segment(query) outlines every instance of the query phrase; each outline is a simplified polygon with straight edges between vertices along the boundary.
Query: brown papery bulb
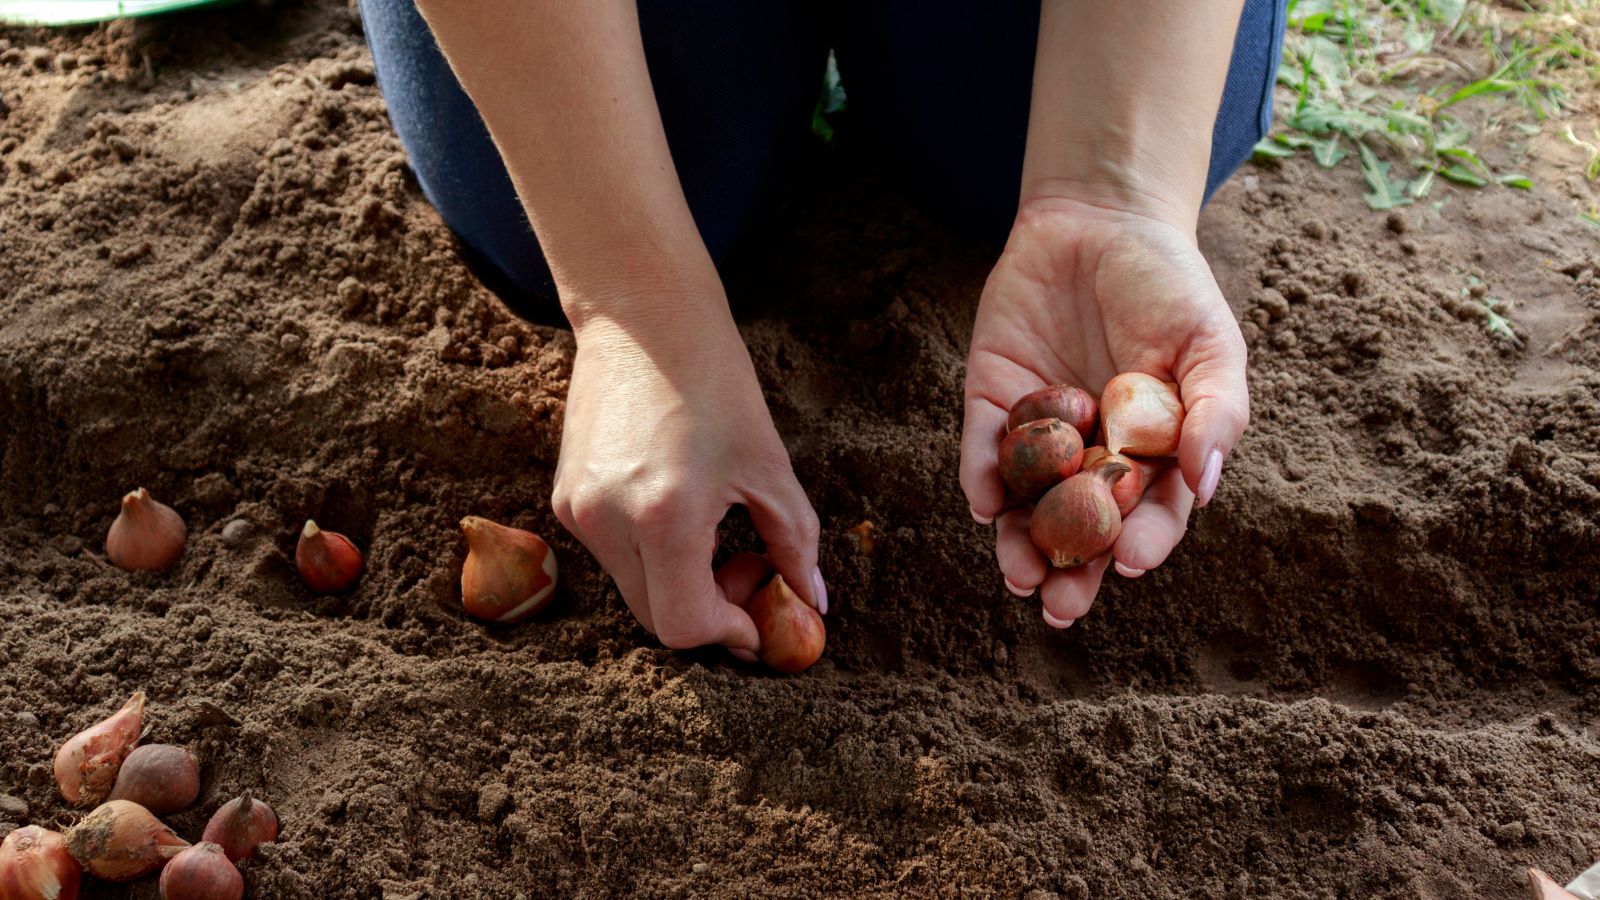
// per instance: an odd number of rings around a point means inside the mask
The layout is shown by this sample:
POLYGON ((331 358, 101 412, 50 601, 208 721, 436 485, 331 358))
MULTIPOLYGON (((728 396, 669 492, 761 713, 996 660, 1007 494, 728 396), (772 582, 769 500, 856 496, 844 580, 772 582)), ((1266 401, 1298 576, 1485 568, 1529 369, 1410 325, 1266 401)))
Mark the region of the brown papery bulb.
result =
POLYGON ((1010 410, 1007 425, 1008 430, 1014 430, 1025 423, 1039 419, 1054 418, 1068 423, 1077 430, 1084 441, 1089 440, 1093 434, 1097 412, 1097 405, 1092 395, 1080 388, 1070 385, 1054 385, 1034 391, 1017 400, 1010 410))
POLYGON ((35 826, 27 826, 11 831, 0 844, 0 900, 75 900, 78 896, 81 879, 81 868, 68 852, 62 834, 35 826))
POLYGON ((1084 448, 1082 437, 1074 427, 1058 419, 1051 418, 1027 422, 1008 433, 999 446, 998 466, 1005 484, 1015 495, 1031 502, 1051 487, 1075 474, 1079 469, 1083 458, 1084 448))
POLYGON ((1058 568, 1070 568, 1083 565, 1107 552, 1114 544, 1121 530, 1122 518, 1112 491, 1112 484, 1129 472, 1129 467, 1122 462, 1108 461, 1092 471, 1082 472, 1053 488, 1035 505, 1030 524, 1030 535, 1036 547, 1058 568))
POLYGON ((461 578, 463 605, 469 614, 488 621, 506 623, 519 621, 540 611, 553 596, 557 578, 556 560, 549 544, 531 532, 501 525, 476 516, 468 516, 460 522, 470 547, 461 578))
POLYGON ((1128 466, 1131 470, 1112 485, 1112 492, 1121 515, 1125 518, 1139 502, 1148 486, 1155 469, 1147 463, 1124 455, 1111 453, 1105 447, 1091 447, 1084 452, 1082 471, 1094 471, 1109 462, 1116 461, 1128 466))
POLYGON ((811 666, 822 654, 825 644, 825 626, 819 613, 788 586, 781 575, 776 575, 750 600, 745 609, 755 624, 761 643, 759 658, 764 663, 780 672, 796 674, 811 666))
POLYGON ((182 519, 175 510, 153 499, 145 488, 141 487, 123 497, 119 514, 108 532, 105 547, 107 557, 113 565, 128 571, 163 571, 171 567, 182 554, 187 536, 187 529, 182 519))
POLYGON ((321 530, 314 521, 308 519, 303 528, 297 544, 295 558, 298 571, 306 585, 313 591, 320 594, 340 593, 353 587, 359 579, 364 563, 362 554, 349 539, 338 533, 321 530))
POLYGON ((1550 876, 1539 869, 1529 868, 1527 872, 1529 895, 1533 900, 1581 900, 1576 895, 1568 891, 1550 876))
POLYGON ((59 749, 54 761, 54 775, 63 796, 69 803, 80 806, 94 805, 105 798, 115 782, 121 765, 138 740, 142 727, 142 714, 146 698, 144 692, 136 692, 118 712, 68 739, 59 749))
POLYGON ((202 842, 180 852, 170 860, 162 871, 159 882, 161 900, 242 900, 244 889, 243 877, 228 858, 221 847, 214 843, 202 842))
POLYGON ((90 874, 108 881, 130 881, 154 872, 189 844, 179 837, 144 807, 127 800, 112 800, 95 809, 78 824, 67 831, 65 837, 69 852, 90 874))
POLYGON ((152 744, 135 748, 123 762, 109 798, 113 800, 129 800, 139 804, 158 816, 179 812, 193 804, 199 795, 200 785, 198 765, 193 754, 186 748, 172 745, 152 744))
POLYGON ((202 840, 219 845, 231 862, 238 862, 251 858, 259 844, 275 842, 279 827, 279 820, 270 806, 264 802, 256 799, 247 791, 239 797, 222 805, 212 816, 203 833, 202 840))
POLYGON ((1101 408, 1105 434, 1105 446, 1112 452, 1151 457, 1173 456, 1178 450, 1185 411, 1176 383, 1166 382, 1146 374, 1134 372, 1117 375, 1107 383, 1101 398, 1101 408))

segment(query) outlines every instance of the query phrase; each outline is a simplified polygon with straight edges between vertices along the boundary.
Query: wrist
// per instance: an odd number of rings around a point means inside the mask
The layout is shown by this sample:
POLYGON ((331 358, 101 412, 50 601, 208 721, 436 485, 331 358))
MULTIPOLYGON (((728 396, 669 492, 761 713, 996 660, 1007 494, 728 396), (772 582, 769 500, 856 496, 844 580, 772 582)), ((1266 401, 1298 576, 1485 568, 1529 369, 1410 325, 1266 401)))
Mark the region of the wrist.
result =
POLYGON ((1102 137, 1062 138, 1052 150, 1048 167, 1026 167, 1018 214, 1031 210, 1044 210, 1076 204, 1158 220, 1194 233, 1204 192, 1205 169, 1139 146, 1126 138, 1102 137))

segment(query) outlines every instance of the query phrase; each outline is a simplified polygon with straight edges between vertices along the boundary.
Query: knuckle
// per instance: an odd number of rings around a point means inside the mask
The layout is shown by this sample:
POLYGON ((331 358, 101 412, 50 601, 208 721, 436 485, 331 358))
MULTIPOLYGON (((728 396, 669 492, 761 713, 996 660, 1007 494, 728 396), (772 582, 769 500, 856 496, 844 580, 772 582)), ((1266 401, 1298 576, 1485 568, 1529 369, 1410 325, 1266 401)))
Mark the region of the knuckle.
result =
POLYGON ((806 544, 814 546, 820 541, 821 533, 821 524, 818 515, 808 504, 802 510, 797 517, 796 526, 799 536, 806 544))
POLYGON ((669 530, 682 521, 689 504, 688 495, 682 488, 670 487, 655 492, 648 496, 640 498, 633 518, 639 526, 647 531, 658 532, 669 530))

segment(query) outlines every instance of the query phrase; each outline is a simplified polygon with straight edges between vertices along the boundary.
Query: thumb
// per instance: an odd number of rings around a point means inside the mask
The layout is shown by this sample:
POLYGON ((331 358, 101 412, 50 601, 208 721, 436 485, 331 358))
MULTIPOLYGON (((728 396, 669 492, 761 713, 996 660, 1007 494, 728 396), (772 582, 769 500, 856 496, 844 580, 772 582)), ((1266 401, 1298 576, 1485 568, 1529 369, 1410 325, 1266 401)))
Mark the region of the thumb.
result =
POLYGON ((1196 336, 1189 349, 1189 359, 1179 360, 1180 392, 1186 410, 1178 456, 1185 482, 1195 494, 1197 505, 1203 507, 1210 502, 1219 484, 1223 462, 1243 434, 1249 419, 1249 397, 1245 374, 1246 350, 1236 322, 1229 316, 1213 333, 1196 336))
POLYGON ((756 528, 766 545, 768 560, 796 593, 824 615, 828 610, 827 590, 817 562, 821 522, 792 471, 785 471, 766 492, 750 492, 746 494, 746 504, 756 528))

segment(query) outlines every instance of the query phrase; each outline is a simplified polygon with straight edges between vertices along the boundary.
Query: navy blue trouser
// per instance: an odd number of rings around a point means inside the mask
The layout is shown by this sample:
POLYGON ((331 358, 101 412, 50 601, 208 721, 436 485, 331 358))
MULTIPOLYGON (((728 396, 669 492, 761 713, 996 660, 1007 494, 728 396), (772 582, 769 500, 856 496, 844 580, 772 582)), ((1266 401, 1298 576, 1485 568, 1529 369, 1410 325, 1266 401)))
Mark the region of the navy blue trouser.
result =
MULTIPOLYGON (((790 0, 639 0, 643 45, 669 146, 695 221, 713 258, 721 260, 772 199, 804 147, 830 47, 834 48, 850 110, 848 126, 882 155, 919 201, 963 230, 1002 242, 1017 211, 1039 14, 1038 2, 975 3, 970 0, 864 0, 840 5, 790 0)), ((412 0, 360 0, 364 24, 389 112, 424 193, 464 245, 480 276, 512 304, 526 311, 554 300, 550 276, 506 170, 475 108, 451 72, 412 0)), ((1270 125, 1272 92, 1284 29, 1286 0, 1246 0, 1214 129, 1206 198, 1241 164, 1270 125)))

